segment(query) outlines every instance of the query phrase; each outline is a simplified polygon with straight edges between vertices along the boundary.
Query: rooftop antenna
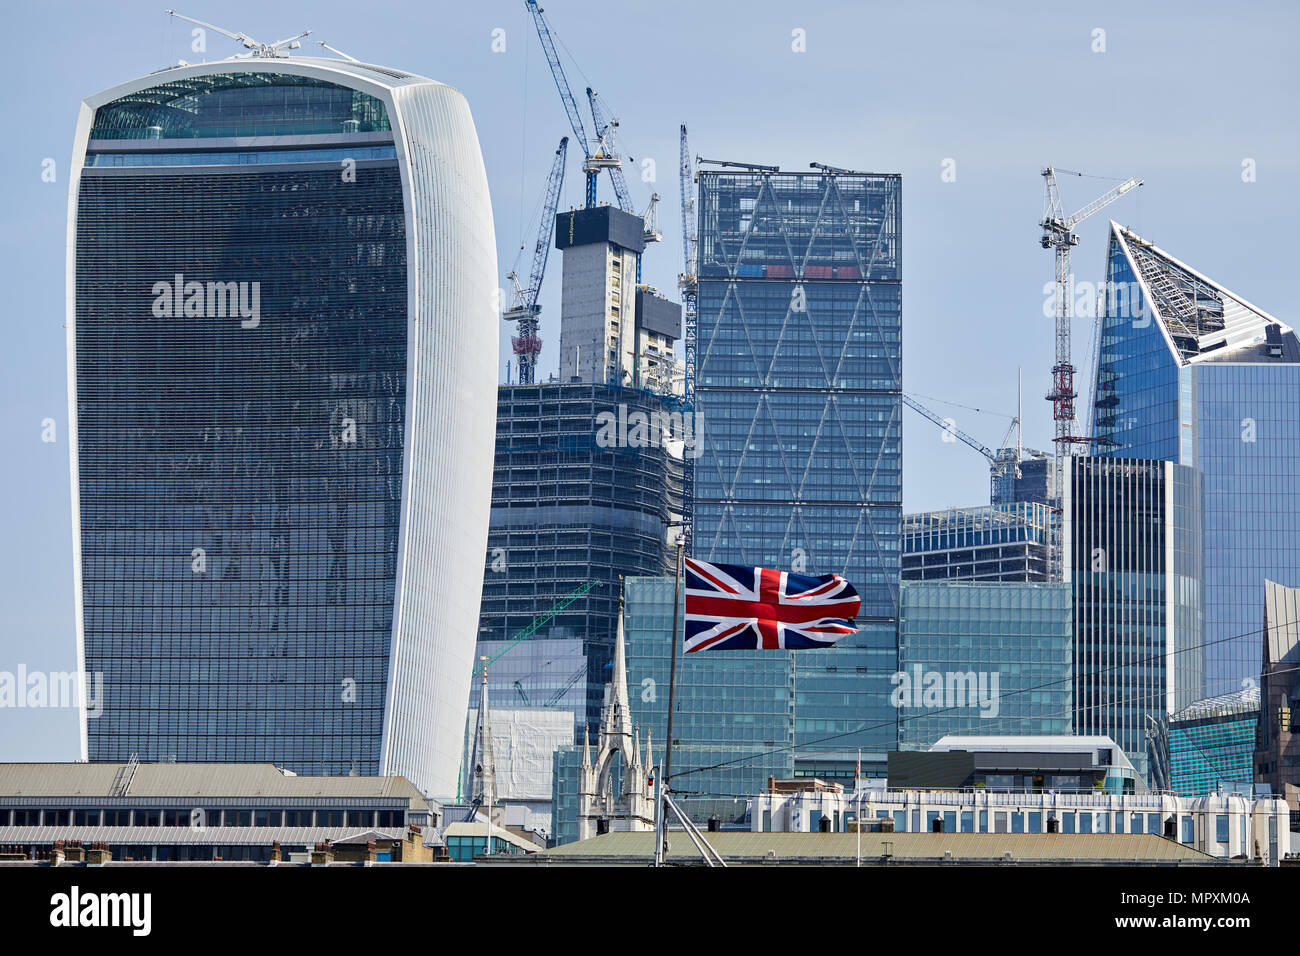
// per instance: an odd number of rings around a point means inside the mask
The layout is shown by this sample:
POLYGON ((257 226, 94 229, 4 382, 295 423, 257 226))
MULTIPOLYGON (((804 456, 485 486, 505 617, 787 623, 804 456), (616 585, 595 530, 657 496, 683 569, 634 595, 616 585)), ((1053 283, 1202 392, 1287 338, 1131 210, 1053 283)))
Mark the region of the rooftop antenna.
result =
POLYGON ((233 33, 212 24, 180 14, 173 9, 164 10, 167 15, 187 21, 216 32, 238 42, 251 52, 244 54, 239 54, 234 58, 257 57, 280 57, 282 50, 291 50, 300 48, 299 40, 309 35, 312 31, 308 30, 295 36, 270 44, 265 44, 250 37, 243 33, 233 33))
POLYGON ((319 45, 326 50, 335 54, 351 62, 361 62, 361 61, 340 50, 330 46, 323 41, 318 41, 319 45))

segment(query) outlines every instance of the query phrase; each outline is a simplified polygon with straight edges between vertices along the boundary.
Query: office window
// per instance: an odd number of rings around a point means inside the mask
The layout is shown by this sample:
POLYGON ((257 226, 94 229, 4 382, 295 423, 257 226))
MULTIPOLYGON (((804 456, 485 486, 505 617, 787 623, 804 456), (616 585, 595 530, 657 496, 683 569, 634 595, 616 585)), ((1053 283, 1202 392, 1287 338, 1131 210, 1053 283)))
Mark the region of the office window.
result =
POLYGON ((1041 811, 1028 812, 1028 832, 1033 833, 1043 833, 1043 815, 1041 811))
POLYGON ((1076 814, 1073 812, 1066 812, 1062 814, 1062 825, 1061 832, 1067 834, 1071 834, 1076 832, 1076 814))

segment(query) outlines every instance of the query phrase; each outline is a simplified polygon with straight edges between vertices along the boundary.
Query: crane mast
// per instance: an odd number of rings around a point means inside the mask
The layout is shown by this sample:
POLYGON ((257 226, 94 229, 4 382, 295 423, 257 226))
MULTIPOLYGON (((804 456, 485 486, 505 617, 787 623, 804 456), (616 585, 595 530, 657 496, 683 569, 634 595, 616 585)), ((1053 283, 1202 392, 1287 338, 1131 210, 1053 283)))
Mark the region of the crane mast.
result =
POLYGON ((539 336, 539 314, 541 310, 538 301, 551 245, 551 238, 566 161, 568 137, 563 137, 559 143, 548 179, 540 217, 540 224, 527 286, 522 285, 517 274, 513 271, 508 275, 513 285, 513 303, 502 315, 504 321, 517 323, 518 334, 512 337, 512 346, 517 360, 519 385, 534 384, 537 361, 543 344, 539 336))
MULTIPOLYGON (((1143 183, 1131 177, 1069 216, 1065 216, 1060 196, 1056 168, 1049 166, 1042 170, 1045 192, 1040 243, 1043 248, 1055 250, 1055 362, 1052 368, 1052 386, 1045 398, 1051 402, 1055 427, 1054 448, 1055 493, 1059 498, 1063 490, 1065 458, 1074 454, 1074 445, 1091 443, 1092 437, 1074 435, 1075 405, 1074 367, 1071 357, 1071 333, 1073 314, 1071 287, 1071 250, 1079 241, 1073 229, 1076 225, 1143 183)), ((1062 570, 1060 511, 1056 508, 1052 544, 1049 550, 1049 578, 1060 581, 1062 570)), ((1062 173, 1079 176, 1084 174, 1062 169, 1062 173)))
MULTIPOLYGON (((698 240, 694 183, 695 172, 688 146, 687 126, 683 123, 680 127, 679 176, 683 249, 683 271, 679 278, 678 286, 682 297, 684 316, 684 398, 685 410, 689 414, 695 411, 698 240)), ((694 498, 694 457, 683 456, 683 503, 684 519, 682 533, 684 553, 690 554, 694 498)))

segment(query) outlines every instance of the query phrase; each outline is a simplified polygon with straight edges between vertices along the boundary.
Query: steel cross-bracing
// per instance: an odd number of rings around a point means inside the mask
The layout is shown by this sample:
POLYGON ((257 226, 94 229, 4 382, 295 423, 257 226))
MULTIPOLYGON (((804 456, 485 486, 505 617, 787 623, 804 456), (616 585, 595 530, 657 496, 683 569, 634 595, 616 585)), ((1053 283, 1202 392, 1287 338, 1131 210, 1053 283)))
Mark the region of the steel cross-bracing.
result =
MULTIPOLYGON (((1069 216, 1064 215, 1055 168, 1048 165, 1042 172, 1045 189, 1040 243, 1043 249, 1055 249, 1055 362, 1052 368, 1052 386, 1046 397, 1052 404, 1055 428, 1054 447, 1054 475, 1057 496, 1063 493, 1064 459, 1073 454, 1075 444, 1089 444, 1093 438, 1074 435, 1075 405, 1074 368, 1071 357, 1071 335, 1073 312, 1071 249, 1079 242, 1073 230, 1076 225, 1142 184, 1140 180, 1129 178, 1069 216)), ((1062 571, 1060 528, 1062 517, 1057 506, 1053 524, 1052 545, 1049 549, 1049 578, 1060 581, 1062 571)), ((1077 176, 1085 175, 1061 168, 1061 173, 1077 176)))
POLYGON ((501 315, 504 321, 518 323, 518 335, 512 337, 512 346, 517 358, 519 385, 534 384, 536 366, 542 345, 539 335, 539 297, 550 249, 552 233, 567 153, 568 138, 564 136, 559 143, 548 179, 540 219, 540 223, 527 286, 522 285, 516 273, 512 271, 508 276, 514 286, 512 306, 501 315))

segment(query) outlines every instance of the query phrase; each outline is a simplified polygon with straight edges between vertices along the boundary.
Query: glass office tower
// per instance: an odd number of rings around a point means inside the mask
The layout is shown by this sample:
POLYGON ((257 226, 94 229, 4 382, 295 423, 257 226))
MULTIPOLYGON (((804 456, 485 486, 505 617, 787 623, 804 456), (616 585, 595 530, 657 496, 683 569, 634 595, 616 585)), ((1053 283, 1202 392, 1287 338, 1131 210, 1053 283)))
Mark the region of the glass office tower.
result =
POLYGON ((91 760, 269 761, 304 774, 402 774, 427 793, 455 792, 488 525, 497 342, 495 245, 486 176, 468 104, 457 90, 405 72, 340 60, 259 56, 162 70, 86 99, 77 128, 69 213, 68 329, 78 657, 88 671, 104 673, 104 713, 82 722, 82 756, 91 760))
POLYGON ((1071 587, 1067 584, 1037 583, 904 582, 901 587, 899 634, 899 667, 894 692, 900 718, 899 749, 926 749, 944 735, 1067 735, 1071 734, 1072 618, 1071 587))
POLYGON ((1105 453, 1118 457, 1163 459, 1198 469, 1204 479, 1204 537, 1205 697, 1241 690, 1243 680, 1259 678, 1259 608, 1266 578, 1294 587, 1300 581, 1300 427, 1300 341, 1290 327, 1130 231, 1112 222, 1108 258, 1108 277, 1093 417, 1105 453))
POLYGON ((699 174, 699 233, 696 407, 703 420, 703 454, 695 464, 692 556, 704 560, 844 575, 863 596, 860 631, 834 649, 798 652, 795 656, 797 772, 851 780, 858 748, 864 751, 864 766, 883 774, 885 754, 896 742, 888 679, 896 668, 896 630, 901 504, 901 181, 899 175, 778 171, 756 166, 742 171, 702 169, 699 174))
POLYGON ((1153 788, 1168 789, 1165 731, 1167 717, 1203 696, 1202 544, 1201 481, 1195 469, 1160 460, 1067 457, 1063 501, 1063 572, 1074 593, 1074 648, 1073 701, 1075 733, 1108 736, 1120 745, 1153 788))
POLYGON ((903 515, 902 532, 903 547, 901 577, 905 581, 956 580, 1003 582, 1046 581, 1051 511, 1047 504, 1027 501, 1013 503, 903 515))
POLYGON ((492 505, 478 634, 480 642, 507 641, 528 630, 528 639, 581 641, 586 669, 563 675, 566 685, 571 678, 585 701, 585 714, 578 723, 579 740, 584 724, 593 736, 598 732, 605 685, 610 682, 619 603, 620 578, 630 575, 660 575, 672 569, 676 551, 667 547, 668 528, 681 514, 682 441, 673 438, 673 425, 682 426, 678 400, 644 390, 583 383, 501 386, 498 391, 497 441, 492 484, 492 505))

